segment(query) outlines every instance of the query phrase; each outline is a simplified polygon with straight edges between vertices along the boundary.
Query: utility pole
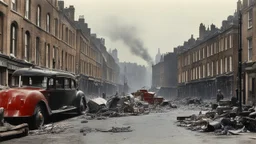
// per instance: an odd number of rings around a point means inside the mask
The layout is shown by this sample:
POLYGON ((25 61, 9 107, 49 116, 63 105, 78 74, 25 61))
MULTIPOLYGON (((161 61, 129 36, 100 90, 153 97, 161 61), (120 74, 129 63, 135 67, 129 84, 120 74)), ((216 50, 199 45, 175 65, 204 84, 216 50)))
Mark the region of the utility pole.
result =
POLYGON ((239 105, 239 111, 242 112, 242 13, 240 9, 239 14, 239 41, 238 56, 238 89, 239 105))

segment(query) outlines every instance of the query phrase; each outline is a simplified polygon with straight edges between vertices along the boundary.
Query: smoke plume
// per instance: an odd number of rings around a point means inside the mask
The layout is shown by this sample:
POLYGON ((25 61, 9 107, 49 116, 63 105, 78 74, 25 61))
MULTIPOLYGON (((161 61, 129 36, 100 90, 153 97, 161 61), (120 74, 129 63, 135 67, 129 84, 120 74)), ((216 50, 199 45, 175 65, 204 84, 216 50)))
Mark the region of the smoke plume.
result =
POLYGON ((110 21, 108 20, 109 23, 111 20, 111 24, 107 25, 107 34, 113 42, 114 41, 122 41, 129 49, 131 53, 141 58, 146 61, 149 65, 153 65, 153 61, 147 49, 144 45, 142 41, 138 36, 136 27, 127 24, 123 24, 119 21, 116 19, 111 19, 110 21))

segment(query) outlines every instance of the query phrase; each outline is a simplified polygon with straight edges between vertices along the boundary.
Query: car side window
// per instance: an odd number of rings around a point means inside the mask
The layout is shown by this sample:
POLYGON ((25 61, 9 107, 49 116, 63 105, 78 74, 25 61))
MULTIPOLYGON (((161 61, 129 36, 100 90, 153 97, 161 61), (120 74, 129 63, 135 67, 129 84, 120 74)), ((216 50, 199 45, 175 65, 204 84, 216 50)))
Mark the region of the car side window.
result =
POLYGON ((75 80, 71 80, 71 89, 76 89, 76 84, 75 80))
POLYGON ((66 78, 65 79, 65 87, 63 88, 68 89, 72 88, 71 87, 70 83, 70 79, 66 78))
POLYGON ((54 79, 53 78, 49 78, 48 83, 48 88, 50 89, 54 89, 54 79))
POLYGON ((64 87, 64 78, 56 78, 56 88, 59 89, 63 89, 64 87))

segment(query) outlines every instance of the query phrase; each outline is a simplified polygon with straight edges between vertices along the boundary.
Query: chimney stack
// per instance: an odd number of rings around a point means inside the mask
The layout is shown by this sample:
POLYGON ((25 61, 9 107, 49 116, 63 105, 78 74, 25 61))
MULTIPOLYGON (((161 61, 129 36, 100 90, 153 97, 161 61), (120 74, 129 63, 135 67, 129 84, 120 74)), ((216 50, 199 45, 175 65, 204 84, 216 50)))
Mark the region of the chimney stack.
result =
POLYGON ((64 10, 64 1, 60 0, 62 1, 58 1, 59 10, 62 11, 64 10))
POLYGON ((74 21, 75 19, 75 9, 73 5, 70 5, 69 10, 70 15, 70 19, 74 21))

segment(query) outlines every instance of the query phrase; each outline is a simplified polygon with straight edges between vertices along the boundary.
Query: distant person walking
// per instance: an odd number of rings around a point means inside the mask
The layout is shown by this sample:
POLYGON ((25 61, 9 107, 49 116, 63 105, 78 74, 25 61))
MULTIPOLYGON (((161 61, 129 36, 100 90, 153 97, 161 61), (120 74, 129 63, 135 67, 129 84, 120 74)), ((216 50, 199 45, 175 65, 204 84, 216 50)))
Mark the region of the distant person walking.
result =
POLYGON ((219 101, 224 99, 224 97, 220 89, 219 89, 217 93, 217 99, 216 97, 217 101, 218 103, 219 101))

